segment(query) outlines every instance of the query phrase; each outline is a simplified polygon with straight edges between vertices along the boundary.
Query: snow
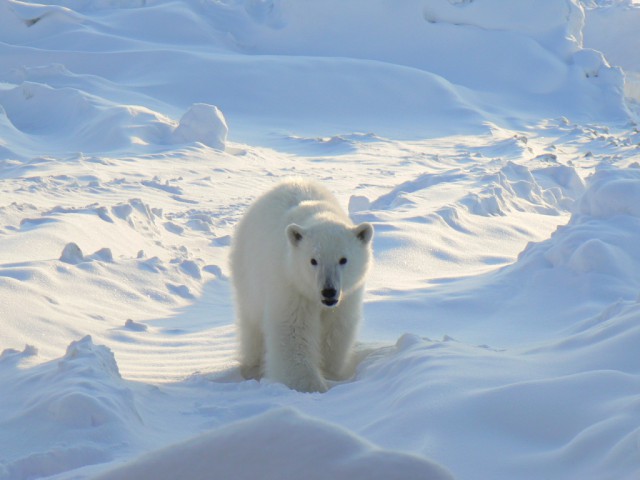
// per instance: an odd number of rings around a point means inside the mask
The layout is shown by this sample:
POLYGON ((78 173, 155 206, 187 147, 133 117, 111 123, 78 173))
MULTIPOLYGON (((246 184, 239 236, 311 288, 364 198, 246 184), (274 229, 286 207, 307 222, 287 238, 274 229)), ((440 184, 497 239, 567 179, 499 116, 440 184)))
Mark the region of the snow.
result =
POLYGON ((558 478, 631 479, 640 476, 640 364, 636 355, 640 339, 640 134, 636 123, 640 94, 640 7, 632 0, 558 0, 506 2, 495 0, 216 1, 60 0, 46 4, 7 0, 0 7, 0 479, 155 478, 558 478), (234 226, 255 196, 290 175, 314 178, 334 191, 355 222, 373 222, 375 262, 368 285, 352 378, 336 383, 325 394, 302 394, 270 381, 242 380, 236 363, 234 313, 227 260, 234 226))
POLYGON ((173 133, 174 137, 185 143, 200 142, 212 148, 224 150, 225 145, 228 132, 228 127, 223 114, 217 107, 205 104, 194 104, 181 118, 179 123, 173 133))
POLYGON ((420 478, 432 480, 446 480, 452 478, 445 470, 416 456, 386 451, 374 447, 338 427, 303 416, 290 409, 284 409, 271 412, 221 428, 151 454, 96 478, 107 479, 121 479, 150 477, 158 479, 172 479, 186 476, 191 479, 211 479, 211 471, 220 478, 252 479, 257 477, 265 479, 294 478, 301 476, 311 479, 323 479, 328 477, 336 479, 366 478, 377 479, 402 478, 420 478))

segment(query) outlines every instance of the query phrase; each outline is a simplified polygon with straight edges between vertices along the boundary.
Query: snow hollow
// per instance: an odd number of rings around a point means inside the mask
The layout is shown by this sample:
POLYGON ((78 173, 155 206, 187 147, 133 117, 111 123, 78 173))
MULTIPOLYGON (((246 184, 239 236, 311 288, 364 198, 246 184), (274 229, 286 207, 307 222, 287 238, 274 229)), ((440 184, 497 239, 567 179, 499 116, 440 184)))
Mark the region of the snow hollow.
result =
POLYGON ((61 0, 46 2, 0 1, 0 479, 258 478, 415 479, 636 479, 640 472, 640 135, 637 125, 640 87, 640 7, 634 0, 404 0, 179 0, 61 0), (353 376, 322 394, 301 394, 273 381, 245 381, 239 373, 228 257, 235 225, 255 197, 281 180, 295 176, 318 180, 334 193, 355 222, 373 223, 375 264, 368 280, 353 376))

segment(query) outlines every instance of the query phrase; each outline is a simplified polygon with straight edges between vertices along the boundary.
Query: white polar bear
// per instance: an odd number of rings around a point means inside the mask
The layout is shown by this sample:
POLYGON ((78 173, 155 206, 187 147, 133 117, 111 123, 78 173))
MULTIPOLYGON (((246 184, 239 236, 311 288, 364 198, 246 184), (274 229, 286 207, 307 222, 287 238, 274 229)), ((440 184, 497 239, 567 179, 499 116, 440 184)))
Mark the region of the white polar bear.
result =
POLYGON ((327 391, 325 378, 336 379, 343 378, 350 356, 361 317, 365 276, 370 263, 373 228, 368 222, 355 226, 330 192, 319 184, 301 180, 293 180, 282 183, 256 200, 238 224, 233 241, 231 256, 231 268, 236 297, 241 368, 244 378, 257 378, 262 375, 300 391, 327 391))

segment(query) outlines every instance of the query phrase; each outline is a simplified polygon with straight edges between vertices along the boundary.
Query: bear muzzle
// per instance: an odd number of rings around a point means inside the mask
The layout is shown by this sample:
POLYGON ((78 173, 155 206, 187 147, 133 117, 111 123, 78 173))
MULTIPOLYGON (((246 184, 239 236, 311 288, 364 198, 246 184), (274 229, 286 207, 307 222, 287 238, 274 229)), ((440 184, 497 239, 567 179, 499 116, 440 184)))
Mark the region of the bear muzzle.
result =
POLYGON ((322 296, 322 301, 321 299, 322 304, 328 307, 332 307, 338 304, 339 300, 339 292, 334 288, 329 286, 324 288, 321 292, 322 296))

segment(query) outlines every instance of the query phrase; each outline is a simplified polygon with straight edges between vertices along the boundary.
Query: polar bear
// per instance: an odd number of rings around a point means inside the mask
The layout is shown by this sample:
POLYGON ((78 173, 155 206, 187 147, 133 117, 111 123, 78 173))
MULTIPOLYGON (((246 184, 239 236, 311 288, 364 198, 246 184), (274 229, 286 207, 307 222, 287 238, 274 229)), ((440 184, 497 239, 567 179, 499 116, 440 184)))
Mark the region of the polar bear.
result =
POLYGON ((241 370, 244 378, 258 378, 263 375, 296 390, 306 392, 322 392, 328 390, 325 378, 334 379, 344 378, 361 317, 365 277, 371 262, 373 226, 366 222, 355 226, 339 205, 337 200, 325 187, 313 182, 298 179, 284 182, 257 199, 249 208, 237 226, 233 238, 230 262, 236 300, 241 370))

